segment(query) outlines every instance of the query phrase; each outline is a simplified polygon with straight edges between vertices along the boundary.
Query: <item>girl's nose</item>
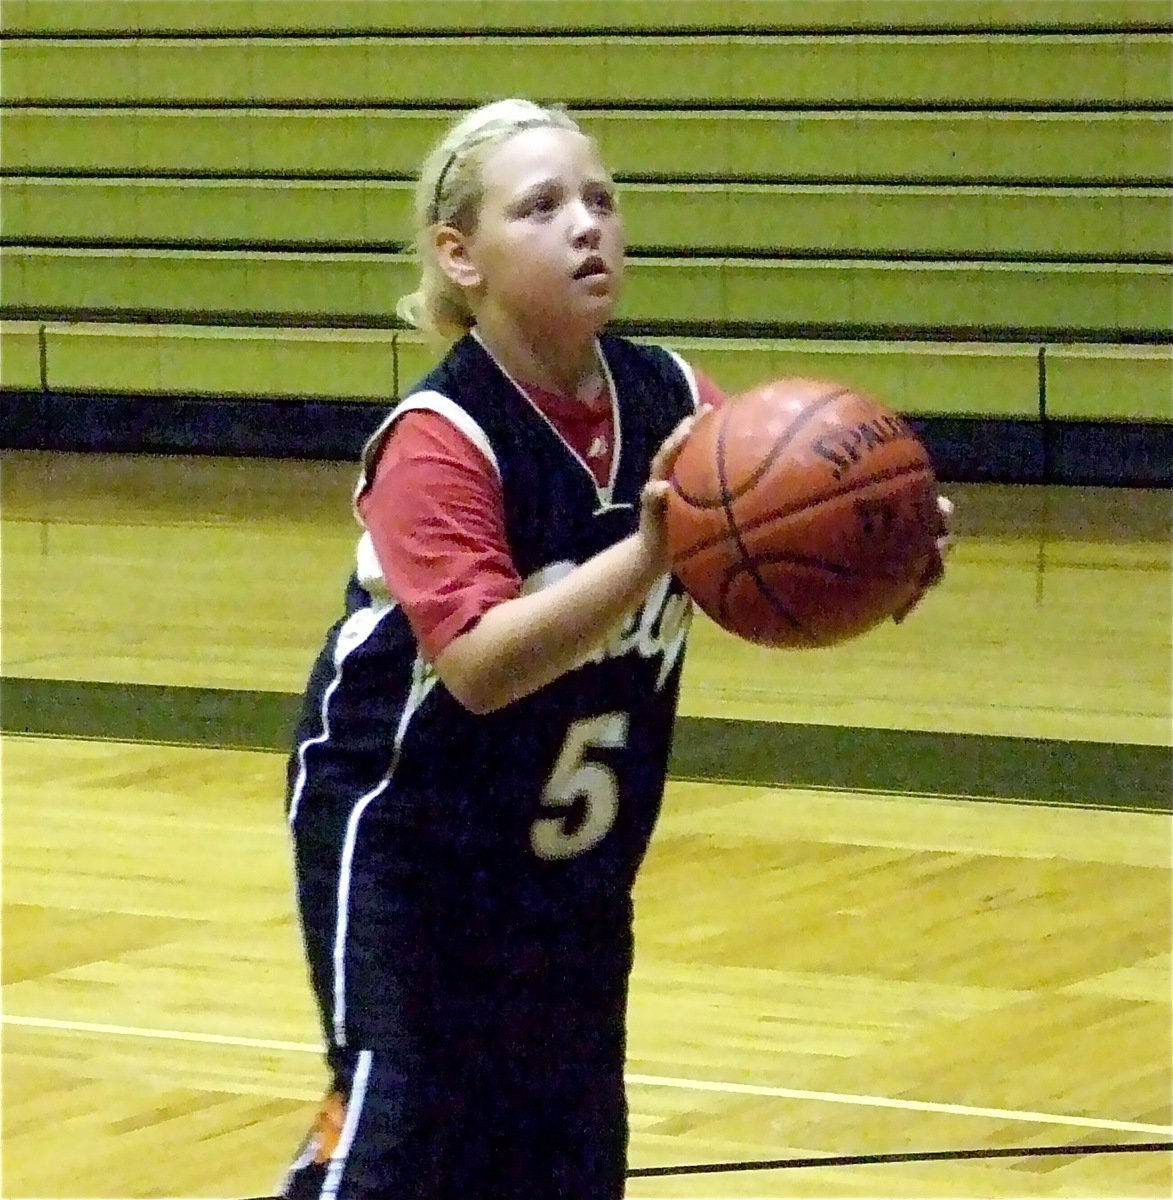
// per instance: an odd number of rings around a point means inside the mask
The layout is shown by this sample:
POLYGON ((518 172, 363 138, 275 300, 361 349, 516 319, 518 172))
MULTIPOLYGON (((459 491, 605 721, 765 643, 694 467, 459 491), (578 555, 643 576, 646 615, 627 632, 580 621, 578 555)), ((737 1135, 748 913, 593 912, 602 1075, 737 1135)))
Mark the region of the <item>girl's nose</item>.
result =
POLYGON ((595 247, 599 244, 601 233, 601 225, 597 214, 586 204, 580 201, 575 204, 572 211, 572 229, 575 246, 583 245, 595 247))

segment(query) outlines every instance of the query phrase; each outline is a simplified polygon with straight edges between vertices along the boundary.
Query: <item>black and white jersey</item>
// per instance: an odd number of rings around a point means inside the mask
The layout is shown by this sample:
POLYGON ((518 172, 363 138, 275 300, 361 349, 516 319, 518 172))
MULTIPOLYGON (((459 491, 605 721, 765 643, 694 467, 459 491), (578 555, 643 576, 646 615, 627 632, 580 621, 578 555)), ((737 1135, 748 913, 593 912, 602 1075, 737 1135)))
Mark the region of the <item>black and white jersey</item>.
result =
MULTIPOLYGON (((383 1011, 426 979, 439 987, 447 954, 492 964, 516 939, 550 945, 629 910, 630 892, 657 817, 663 791, 691 604, 673 576, 661 577, 638 613, 587 661, 544 688, 493 713, 475 716, 454 700, 421 653, 405 615, 388 592, 365 536, 341 621, 333 628, 312 674, 290 766, 288 806, 296 847, 303 926, 328 1033, 341 1046, 357 1025, 366 1037, 379 1037, 383 1011)), ((640 497, 657 447, 696 404, 696 385, 686 364, 667 351, 604 335, 599 343, 613 402, 616 444, 610 480, 600 487, 586 464, 472 334, 462 339, 389 416, 364 453, 363 489, 391 424, 406 411, 428 408, 451 421, 477 446, 500 476, 509 546, 526 591, 542 588, 637 529, 640 497)))

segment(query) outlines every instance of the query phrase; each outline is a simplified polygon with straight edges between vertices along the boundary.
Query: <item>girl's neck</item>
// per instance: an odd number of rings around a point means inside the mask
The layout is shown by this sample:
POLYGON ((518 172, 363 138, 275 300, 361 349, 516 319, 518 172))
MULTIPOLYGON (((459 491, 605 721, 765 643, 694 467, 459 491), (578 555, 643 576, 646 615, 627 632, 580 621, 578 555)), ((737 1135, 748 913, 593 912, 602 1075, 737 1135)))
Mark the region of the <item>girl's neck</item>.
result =
POLYGON ((587 401, 594 398, 603 382, 602 370, 598 359, 596 338, 593 332, 584 340, 554 342, 528 337, 516 329, 498 329, 478 323, 476 333, 484 345, 511 376, 520 382, 534 385, 550 392, 587 401))

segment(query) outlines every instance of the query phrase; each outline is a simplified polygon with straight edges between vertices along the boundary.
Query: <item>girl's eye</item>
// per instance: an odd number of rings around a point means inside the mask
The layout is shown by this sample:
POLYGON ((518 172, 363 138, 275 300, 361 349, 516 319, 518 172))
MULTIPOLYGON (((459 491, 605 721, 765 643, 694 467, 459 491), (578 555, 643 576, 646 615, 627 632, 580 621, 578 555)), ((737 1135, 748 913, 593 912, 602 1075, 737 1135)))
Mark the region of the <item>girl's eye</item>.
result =
POLYGON ((543 194, 536 197, 530 202, 529 212, 541 215, 552 213, 555 209, 557 205, 557 200, 552 194, 543 194))

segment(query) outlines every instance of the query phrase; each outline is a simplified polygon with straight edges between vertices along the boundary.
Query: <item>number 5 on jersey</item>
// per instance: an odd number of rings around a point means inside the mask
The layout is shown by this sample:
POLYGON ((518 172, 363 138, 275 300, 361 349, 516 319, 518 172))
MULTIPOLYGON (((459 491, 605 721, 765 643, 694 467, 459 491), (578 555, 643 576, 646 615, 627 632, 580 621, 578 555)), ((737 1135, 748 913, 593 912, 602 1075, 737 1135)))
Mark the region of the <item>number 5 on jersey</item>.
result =
POLYGON ((543 810, 557 810, 554 814, 541 816, 532 824, 530 835, 531 847, 540 858, 554 860, 570 858, 587 851, 602 839, 614 823, 618 809, 618 785, 615 772, 603 762, 589 758, 593 751, 624 748, 627 742, 629 719, 627 712, 611 712, 573 722, 569 728, 559 756, 542 792, 541 805, 543 810), (585 803, 580 821, 575 819, 574 807, 577 800, 585 803))

